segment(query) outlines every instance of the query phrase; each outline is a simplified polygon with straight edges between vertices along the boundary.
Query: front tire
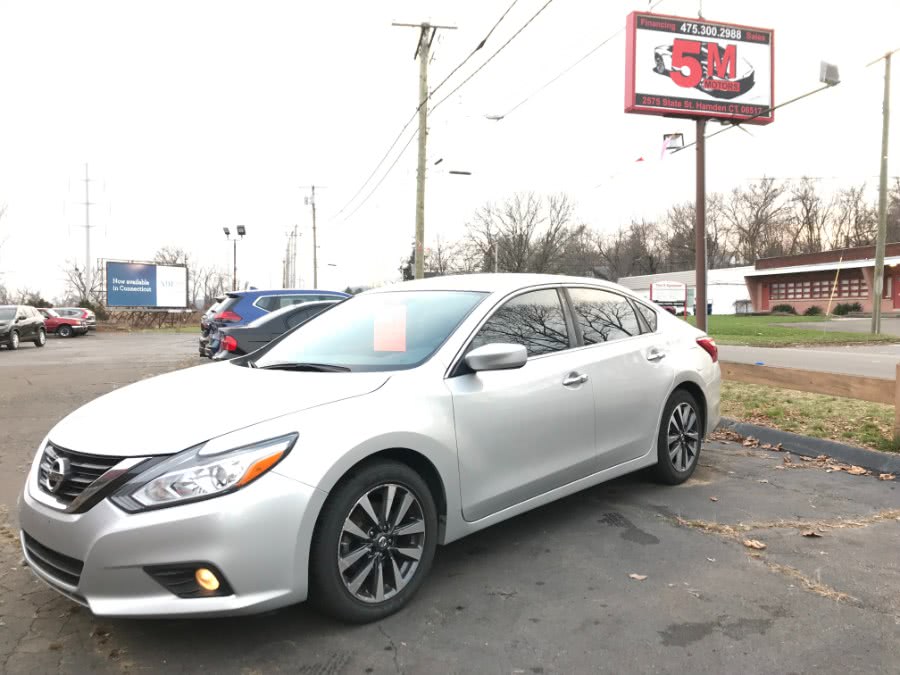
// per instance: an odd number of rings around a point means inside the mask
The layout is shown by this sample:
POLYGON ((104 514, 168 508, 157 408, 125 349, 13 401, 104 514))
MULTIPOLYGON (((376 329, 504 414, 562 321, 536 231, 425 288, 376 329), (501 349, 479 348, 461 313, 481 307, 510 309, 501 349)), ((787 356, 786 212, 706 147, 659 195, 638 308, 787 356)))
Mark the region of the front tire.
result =
POLYGON ((38 337, 34 341, 35 346, 39 348, 45 346, 46 342, 46 332, 42 327, 38 333, 38 337))
POLYGON ((665 74, 666 70, 664 62, 661 56, 657 55, 655 57, 655 65, 654 69, 656 73, 661 74, 665 74))
POLYGON ((655 470, 656 477, 660 482, 671 485, 676 485, 684 482, 692 475, 697 466, 702 444, 704 418, 699 404, 691 394, 683 390, 678 390, 672 394, 664 409, 657 442, 658 461, 655 470))
POLYGON ((19 347, 19 336, 18 332, 14 330, 11 334, 7 346, 9 350, 17 350, 19 347))
POLYGON ((68 338, 73 336, 73 330, 71 326, 67 324, 63 324, 58 327, 57 332, 59 336, 64 338, 68 338))
POLYGON ((420 587, 432 564, 437 542, 437 513, 434 500, 427 485, 420 475, 406 465, 396 461, 380 460, 364 465, 342 481, 331 493, 322 510, 312 539, 309 570, 311 603, 324 613, 349 623, 364 623, 379 620, 401 609, 420 587))

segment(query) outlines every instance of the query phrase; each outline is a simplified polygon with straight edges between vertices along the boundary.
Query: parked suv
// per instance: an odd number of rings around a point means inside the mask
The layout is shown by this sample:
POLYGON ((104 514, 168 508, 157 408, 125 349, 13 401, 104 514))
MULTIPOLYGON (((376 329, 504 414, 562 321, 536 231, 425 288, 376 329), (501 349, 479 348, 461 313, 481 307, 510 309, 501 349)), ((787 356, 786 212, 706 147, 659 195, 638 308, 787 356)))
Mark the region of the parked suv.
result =
POLYGON ((82 319, 89 330, 96 330, 97 322, 95 313, 91 309, 68 307, 63 307, 59 308, 55 308, 55 310, 60 316, 73 318, 82 319))
POLYGON ((316 301, 340 300, 349 297, 347 293, 333 291, 289 289, 277 289, 273 290, 253 290, 228 292, 215 313, 209 320, 208 336, 200 336, 200 356, 213 356, 219 349, 218 329, 222 327, 230 327, 243 326, 268 313, 288 306, 316 301))
POLYGON ((43 317, 35 308, 23 305, 2 305, 0 309, 0 345, 6 345, 9 350, 17 349, 22 341, 31 341, 38 347, 43 347, 46 342, 46 330, 43 317))
POLYGON ((48 308, 38 308, 38 312, 43 316, 47 333, 54 333, 62 337, 72 337, 76 335, 82 335, 88 333, 88 327, 84 319, 60 315, 57 310, 48 308))

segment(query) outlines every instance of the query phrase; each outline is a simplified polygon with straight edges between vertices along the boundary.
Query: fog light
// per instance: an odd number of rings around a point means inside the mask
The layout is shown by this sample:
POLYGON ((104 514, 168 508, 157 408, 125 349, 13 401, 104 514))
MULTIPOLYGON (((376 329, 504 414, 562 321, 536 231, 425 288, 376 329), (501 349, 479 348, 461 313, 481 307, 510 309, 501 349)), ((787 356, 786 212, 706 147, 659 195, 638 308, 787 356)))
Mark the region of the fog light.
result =
POLYGON ((195 579, 199 586, 205 590, 211 592, 218 590, 220 586, 220 583, 216 575, 210 570, 206 568, 198 568, 195 572, 195 579))

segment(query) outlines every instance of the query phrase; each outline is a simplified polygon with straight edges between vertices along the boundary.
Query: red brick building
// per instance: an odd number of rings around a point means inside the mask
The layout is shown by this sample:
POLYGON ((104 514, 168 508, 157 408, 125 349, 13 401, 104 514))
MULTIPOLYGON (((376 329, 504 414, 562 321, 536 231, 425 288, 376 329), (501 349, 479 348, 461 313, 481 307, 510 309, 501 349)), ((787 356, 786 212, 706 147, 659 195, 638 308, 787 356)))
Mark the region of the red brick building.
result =
MULTIPOLYGON (((817 253, 761 259, 757 261, 753 270, 745 275, 746 284, 755 311, 769 311, 773 305, 790 304, 800 313, 812 306, 818 306, 825 310, 839 303, 859 302, 864 312, 871 312, 873 307, 874 263, 875 246, 833 250, 817 253)), ((882 312, 900 312, 900 243, 891 243, 886 245, 885 262, 885 286, 883 290, 882 312)))

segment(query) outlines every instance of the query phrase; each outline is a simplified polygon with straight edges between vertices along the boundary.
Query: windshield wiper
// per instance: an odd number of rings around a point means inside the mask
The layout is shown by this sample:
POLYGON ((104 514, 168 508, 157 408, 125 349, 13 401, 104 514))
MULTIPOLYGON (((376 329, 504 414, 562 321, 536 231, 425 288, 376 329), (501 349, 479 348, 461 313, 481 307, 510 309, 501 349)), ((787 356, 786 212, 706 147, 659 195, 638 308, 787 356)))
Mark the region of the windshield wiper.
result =
POLYGON ((256 366, 260 369, 281 370, 303 371, 312 372, 350 372, 350 368, 342 366, 327 364, 303 362, 280 362, 262 366, 256 366))

